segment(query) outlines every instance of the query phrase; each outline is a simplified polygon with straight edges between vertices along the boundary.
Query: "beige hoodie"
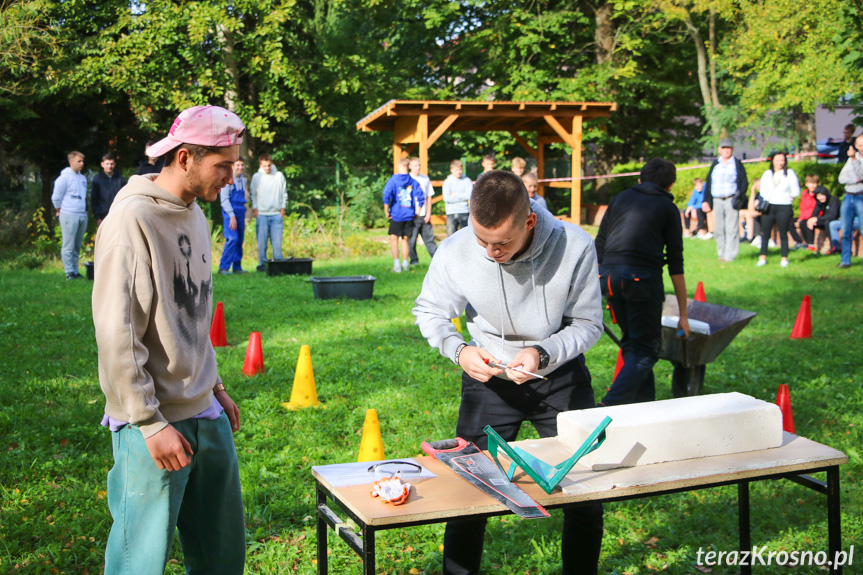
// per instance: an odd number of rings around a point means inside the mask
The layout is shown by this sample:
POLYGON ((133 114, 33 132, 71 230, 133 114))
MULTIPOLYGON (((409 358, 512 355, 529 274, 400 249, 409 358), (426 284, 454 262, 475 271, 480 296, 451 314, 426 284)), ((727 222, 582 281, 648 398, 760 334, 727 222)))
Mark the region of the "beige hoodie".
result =
POLYGON ((212 387, 221 381, 217 373, 216 358, 210 339, 212 277, 210 235, 207 221, 196 202, 187 205, 179 198, 153 183, 157 174, 133 176, 117 196, 108 215, 99 227, 95 244, 95 276, 92 305, 98 351, 100 385, 106 397, 105 413, 114 419, 138 425, 146 439, 170 423, 190 418, 204 411, 213 403, 212 387))

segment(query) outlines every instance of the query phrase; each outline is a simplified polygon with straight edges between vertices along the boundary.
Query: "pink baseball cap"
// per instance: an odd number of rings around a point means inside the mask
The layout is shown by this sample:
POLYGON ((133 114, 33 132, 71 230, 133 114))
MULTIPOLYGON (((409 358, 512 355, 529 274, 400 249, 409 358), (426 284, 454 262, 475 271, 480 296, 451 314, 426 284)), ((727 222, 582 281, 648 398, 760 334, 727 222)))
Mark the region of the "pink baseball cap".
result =
POLYGON ((160 157, 184 143, 210 147, 227 147, 242 143, 245 130, 244 124, 236 114, 218 106, 196 106, 182 111, 174 121, 169 131, 168 136, 149 147, 144 151, 148 157, 160 157))

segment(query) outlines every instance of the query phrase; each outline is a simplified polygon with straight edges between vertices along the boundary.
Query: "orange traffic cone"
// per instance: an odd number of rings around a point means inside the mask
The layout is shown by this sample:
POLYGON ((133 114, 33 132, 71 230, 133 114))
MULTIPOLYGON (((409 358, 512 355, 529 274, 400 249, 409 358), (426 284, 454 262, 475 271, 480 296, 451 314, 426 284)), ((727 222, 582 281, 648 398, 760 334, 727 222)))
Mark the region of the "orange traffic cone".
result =
POLYGON ((223 347, 227 346, 223 302, 218 302, 214 314, 210 332, 210 336, 211 342, 214 347, 223 347))
POLYGON ((805 295, 801 304, 790 338, 793 339, 799 339, 810 338, 812 335, 811 316, 811 304, 809 295, 805 295))
POLYGON ((783 425, 783 430, 790 433, 795 433, 795 428, 790 397, 790 391, 787 384, 780 384, 777 393, 776 404, 779 406, 782 413, 783 425))
POLYGON ((384 450, 377 411, 374 409, 368 409, 366 413, 358 458, 357 462, 374 461, 385 459, 384 450))
POLYGON ((622 355, 622 349, 619 349, 618 357, 617 358, 616 363, 613 380, 614 381, 618 375, 624 364, 624 361, 622 355))
POLYGON ((252 332, 249 341, 243 367, 243 374, 251 377, 259 373, 265 373, 260 332, 252 332))
POLYGON ((704 291, 703 282, 699 281, 696 288, 694 297, 694 301, 702 302, 706 302, 705 292, 704 291))

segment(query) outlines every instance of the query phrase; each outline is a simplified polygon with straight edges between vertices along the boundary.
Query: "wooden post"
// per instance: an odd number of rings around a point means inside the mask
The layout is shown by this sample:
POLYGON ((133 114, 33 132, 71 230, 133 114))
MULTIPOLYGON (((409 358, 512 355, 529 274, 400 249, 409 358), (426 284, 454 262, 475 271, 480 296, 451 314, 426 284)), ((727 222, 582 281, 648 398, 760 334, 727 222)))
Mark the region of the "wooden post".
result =
POLYGON ((393 172, 394 174, 398 173, 398 163, 402 156, 402 151, 401 144, 397 142, 394 142, 393 147, 393 172))
POLYGON ((428 174, 428 169, 429 157, 428 150, 429 146, 428 141, 429 137, 428 124, 428 114, 423 114, 419 116, 417 129, 419 138, 419 157, 421 164, 420 173, 424 174, 428 174))
POLYGON ((582 174, 582 116, 578 115, 573 117, 572 124, 572 164, 571 173, 572 177, 571 188, 571 221, 579 225, 581 224, 581 182, 580 178, 582 174))
MULTIPOLYGON (((538 177, 541 181, 544 177, 544 144, 542 140, 542 135, 538 131, 537 136, 537 149, 536 147, 537 173, 538 177)), ((545 186, 543 183, 539 183, 538 192, 541 196, 545 197, 545 186)))

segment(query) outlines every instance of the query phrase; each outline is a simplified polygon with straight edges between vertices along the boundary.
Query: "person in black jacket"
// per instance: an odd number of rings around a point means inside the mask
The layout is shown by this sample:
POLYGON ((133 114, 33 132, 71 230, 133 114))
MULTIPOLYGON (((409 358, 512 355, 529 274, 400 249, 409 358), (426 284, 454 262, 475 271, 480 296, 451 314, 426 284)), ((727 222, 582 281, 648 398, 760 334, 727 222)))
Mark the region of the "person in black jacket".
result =
POLYGON ((662 308, 665 297, 662 275, 663 266, 667 264, 680 311, 678 326, 688 338, 690 331, 687 310, 687 295, 684 275, 682 231, 679 211, 669 191, 676 180, 676 169, 673 163, 660 159, 651 159, 642 168, 638 185, 629 188, 612 199, 603 218, 595 241, 598 259, 601 289, 609 304, 613 317, 622 330, 621 347, 624 365, 600 405, 615 405, 655 400, 655 383, 652 369, 659 358, 662 308))
MULTIPOLYGON (((820 185, 816 190, 815 195, 817 203, 812 213, 811 217, 807 220, 805 225, 811 230, 814 235, 814 229, 820 229, 823 237, 829 234, 830 223, 834 221, 838 221, 840 213, 840 203, 838 199, 830 194, 828 190, 820 185)), ((828 253, 838 252, 840 248, 838 240, 834 242, 831 235, 830 249, 828 253)), ((813 246, 812 251, 818 249, 813 246)))
POLYGON ((713 162, 705 180, 703 209, 705 213, 714 212, 714 236, 716 243, 719 262, 730 262, 737 258, 740 238, 738 233, 739 210, 747 208, 748 179, 742 162, 733 155, 733 142, 728 138, 720 140, 719 158, 713 162))
MULTIPOLYGON (((139 166, 136 175, 144 175, 154 173, 160 173, 164 165, 164 159, 160 157, 159 158, 147 156, 139 162, 139 166)), ((152 139, 145 144, 147 149, 156 143, 152 139)))
POLYGON ((126 181, 119 172, 115 172, 116 160, 112 154, 108 153, 102 157, 101 165, 102 171, 93 177, 91 188, 91 209, 98 227, 107 215, 115 197, 121 188, 125 185, 126 181))

